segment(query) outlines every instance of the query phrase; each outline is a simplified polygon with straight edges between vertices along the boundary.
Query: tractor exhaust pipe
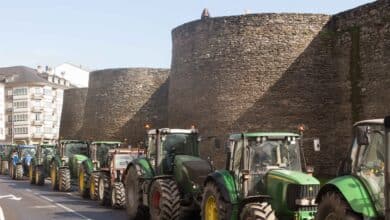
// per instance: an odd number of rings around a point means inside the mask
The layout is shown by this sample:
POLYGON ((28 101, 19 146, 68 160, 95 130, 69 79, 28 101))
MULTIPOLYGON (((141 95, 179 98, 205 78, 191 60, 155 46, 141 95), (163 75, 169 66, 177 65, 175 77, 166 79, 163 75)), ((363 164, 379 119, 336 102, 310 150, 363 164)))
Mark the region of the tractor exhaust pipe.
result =
POLYGON ((390 220, 390 116, 386 116, 384 120, 385 130, 386 135, 385 136, 385 144, 386 142, 385 149, 385 197, 385 220, 390 220))

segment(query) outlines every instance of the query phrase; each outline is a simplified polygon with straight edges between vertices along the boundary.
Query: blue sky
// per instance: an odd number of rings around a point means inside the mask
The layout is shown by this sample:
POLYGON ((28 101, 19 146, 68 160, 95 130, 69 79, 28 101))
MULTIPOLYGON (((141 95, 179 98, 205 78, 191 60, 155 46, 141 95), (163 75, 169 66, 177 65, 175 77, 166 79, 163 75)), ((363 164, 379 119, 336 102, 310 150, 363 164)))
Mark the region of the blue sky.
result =
POLYGON ((252 13, 273 12, 292 12, 333 14, 373 1, 365 0, 216 0, 211 1, 201 0, 186 1, 182 0, 161 1, 101 0, 33 0, 22 0, 4 1, 0 2, 0 66, 23 65, 34 67, 38 65, 46 65, 53 66, 66 62, 82 65, 90 69, 97 69, 119 67, 169 67, 171 55, 171 31, 174 27, 193 20, 199 19, 203 8, 208 8, 212 17, 242 14, 247 10, 252 13))

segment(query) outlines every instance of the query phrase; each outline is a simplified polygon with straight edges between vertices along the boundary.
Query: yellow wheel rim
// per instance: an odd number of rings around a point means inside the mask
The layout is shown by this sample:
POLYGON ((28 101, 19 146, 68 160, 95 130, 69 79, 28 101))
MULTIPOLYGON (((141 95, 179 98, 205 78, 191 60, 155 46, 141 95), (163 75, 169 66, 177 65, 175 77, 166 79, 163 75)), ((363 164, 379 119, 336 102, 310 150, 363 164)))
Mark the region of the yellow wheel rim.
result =
POLYGON ((33 177, 33 170, 31 164, 29 167, 29 180, 32 181, 33 177))
POLYGON ((217 205, 216 200, 214 196, 209 196, 211 197, 208 197, 206 202, 205 209, 205 219, 208 220, 218 220, 218 218, 217 205))
POLYGON ((95 186, 95 185, 92 179, 90 186, 90 195, 91 199, 96 199, 94 197, 95 193, 95 189, 96 191, 95 186))
POLYGON ((39 172, 36 172, 35 175, 36 182, 38 183, 38 182, 40 178, 39 172))
POLYGON ((56 184, 56 170, 54 166, 54 164, 51 168, 51 173, 50 177, 51 175, 51 180, 52 186, 55 186, 56 184))
POLYGON ((81 193, 83 193, 84 189, 84 172, 82 171, 80 171, 79 176, 79 188, 81 193))

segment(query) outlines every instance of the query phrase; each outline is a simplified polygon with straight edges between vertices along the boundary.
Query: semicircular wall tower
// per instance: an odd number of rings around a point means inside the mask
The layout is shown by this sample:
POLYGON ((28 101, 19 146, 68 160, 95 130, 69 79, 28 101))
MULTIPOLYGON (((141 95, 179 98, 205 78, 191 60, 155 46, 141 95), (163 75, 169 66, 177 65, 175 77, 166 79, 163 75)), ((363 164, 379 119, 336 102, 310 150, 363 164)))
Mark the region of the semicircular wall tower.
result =
POLYGON ((90 73, 89 88, 87 97, 83 127, 82 131, 84 139, 99 140, 115 140, 124 141, 126 138, 128 143, 134 145, 139 143, 144 137, 144 124, 149 123, 155 126, 167 126, 167 120, 168 77, 169 73, 169 69, 137 68, 123 68, 119 69, 108 69, 96 71, 90 73))
MULTIPOLYGON (((173 50, 171 68, 169 96, 169 127, 187 127, 194 123, 206 139, 201 148, 201 154, 205 156, 210 154, 220 168, 224 163, 224 150, 213 150, 213 137, 225 142, 228 133, 244 131, 296 131, 299 124, 305 124, 307 129, 305 137, 324 137, 324 130, 330 130, 340 124, 349 126, 349 121, 335 112, 344 111, 338 103, 344 102, 342 92, 343 85, 333 69, 332 58, 332 41, 323 30, 330 18, 326 15, 310 14, 253 14, 248 15, 210 18, 206 18, 181 25, 172 31, 173 50)), ((305 151, 309 163, 314 164, 325 173, 328 167, 332 173, 334 166, 334 152, 330 148, 325 150, 319 155, 313 152, 312 146, 308 146, 305 151)), ((322 140, 323 146, 336 142, 331 136, 322 140)), ((341 135, 350 134, 344 130, 341 135)))

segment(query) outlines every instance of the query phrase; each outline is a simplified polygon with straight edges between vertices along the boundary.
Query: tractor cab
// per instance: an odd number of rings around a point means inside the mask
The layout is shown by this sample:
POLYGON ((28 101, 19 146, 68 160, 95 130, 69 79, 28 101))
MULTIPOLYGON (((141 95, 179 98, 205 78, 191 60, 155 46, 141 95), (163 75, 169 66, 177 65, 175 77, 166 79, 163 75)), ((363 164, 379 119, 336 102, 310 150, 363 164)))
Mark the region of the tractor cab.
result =
POLYGON ((198 135, 198 131, 195 129, 175 129, 164 128, 160 129, 152 129, 147 132, 147 138, 146 142, 147 146, 147 158, 150 158, 151 165, 155 168, 155 172, 159 174, 169 174, 173 172, 173 166, 174 160, 177 155, 184 155, 188 156, 199 157, 198 135))
POLYGON ((31 160, 35 154, 36 150, 36 146, 32 145, 18 145, 17 150, 17 154, 14 154, 13 160, 14 158, 14 163, 22 162, 23 164, 24 165, 29 166, 31 161, 31 160))
POLYGON ((67 160, 74 155, 88 155, 89 152, 88 151, 89 149, 87 141, 77 140, 62 140, 58 146, 58 152, 62 160, 67 160))
POLYGON ((55 154, 55 150, 56 146, 55 144, 38 144, 36 148, 36 155, 37 163, 40 164, 47 158, 48 162, 49 161, 53 158, 55 154))
POLYGON ((126 169, 128 164, 133 160, 137 158, 138 158, 138 151, 133 151, 129 149, 110 149, 108 152, 108 167, 113 175, 111 177, 113 181, 116 180, 122 182, 122 178, 123 174, 126 169))
POLYGON ((90 146, 90 150, 89 154, 92 160, 93 166, 94 164, 94 169, 97 169, 101 167, 108 167, 108 154, 110 150, 119 148, 121 146, 121 142, 111 141, 93 141, 90 146))

